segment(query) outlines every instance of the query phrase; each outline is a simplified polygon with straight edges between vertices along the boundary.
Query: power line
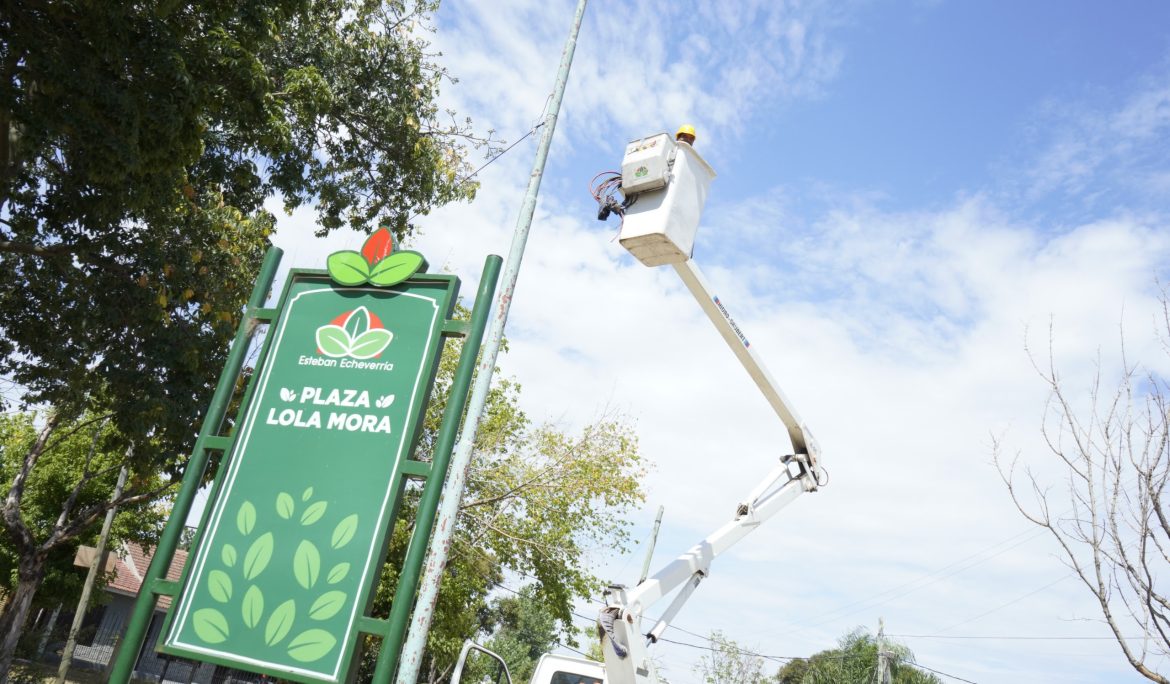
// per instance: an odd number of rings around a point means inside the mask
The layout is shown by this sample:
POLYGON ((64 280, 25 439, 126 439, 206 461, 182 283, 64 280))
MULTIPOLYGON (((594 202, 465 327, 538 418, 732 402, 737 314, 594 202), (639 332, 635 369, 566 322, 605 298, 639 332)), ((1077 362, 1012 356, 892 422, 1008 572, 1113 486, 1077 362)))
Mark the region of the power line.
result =
POLYGON ((1003 604, 984 612, 944 628, 939 631, 947 631, 956 627, 975 621, 1009 606, 1051 587, 1073 576, 1074 574, 1070 573, 1023 595, 1017 597, 1003 604))
MULTIPOLYGON (((457 180, 453 185, 458 188, 469 181, 505 154, 509 152, 523 141, 529 137, 545 124, 544 119, 530 128, 525 134, 508 146, 490 158, 478 168, 469 174, 457 180)), ((423 213, 423 211, 418 211, 407 220, 412 221, 423 213)))
MULTIPOLYGON (((1050 640, 1089 641, 1102 640, 1111 641, 1117 638, 1112 636, 1043 636, 1021 635, 953 635, 931 634, 891 634, 890 637, 902 638, 927 639, 983 640, 1050 640)), ((1125 640, 1145 640, 1149 636, 1137 636, 1119 637, 1125 640)))
MULTIPOLYGON (((822 619, 827 615, 832 616, 814 623, 788 623, 796 627, 815 627, 827 624, 864 610, 870 610, 932 585, 942 580, 970 569, 1043 535, 1046 530, 1040 529, 1027 529, 931 572, 922 575, 914 579, 868 597, 848 603, 821 614, 822 619), (989 552, 1013 541, 1014 542, 990 555, 980 558, 989 552), (853 610, 847 610, 855 606, 859 606, 853 610)), ((778 631, 782 627, 767 632, 778 631)))
MULTIPOLYGON (((768 660, 789 662, 797 660, 811 661, 811 657, 771 655, 757 653, 729 644, 723 646, 739 653, 768 660)), ((977 684, 973 681, 932 668, 928 667, 917 662, 908 662, 909 665, 937 674, 970 684, 977 684)), ((659 638, 660 641, 700 650, 715 651, 715 647, 689 643, 663 638, 659 638)), ((837 655, 826 655, 821 657, 827 659, 847 660, 852 659, 869 658, 869 654, 841 654, 837 655)))

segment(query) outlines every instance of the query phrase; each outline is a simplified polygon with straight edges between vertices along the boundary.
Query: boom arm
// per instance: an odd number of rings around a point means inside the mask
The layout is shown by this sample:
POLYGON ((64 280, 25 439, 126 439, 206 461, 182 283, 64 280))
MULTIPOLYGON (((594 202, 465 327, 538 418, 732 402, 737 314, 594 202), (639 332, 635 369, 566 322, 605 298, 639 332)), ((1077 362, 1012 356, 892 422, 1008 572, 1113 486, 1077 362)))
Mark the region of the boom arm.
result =
POLYGON ((819 450, 812 436, 764 366, 720 299, 712 293, 698 268, 691 259, 673 266, 786 427, 794 453, 780 458, 780 462, 738 507, 732 520, 633 589, 614 584, 607 591, 607 604, 599 621, 605 634, 601 639, 608 684, 659 684, 646 646, 657 641, 708 572, 711 562, 804 492, 815 491, 819 485, 817 475, 819 450), (645 610, 676 590, 675 598, 650 630, 643 634, 641 623, 645 610))

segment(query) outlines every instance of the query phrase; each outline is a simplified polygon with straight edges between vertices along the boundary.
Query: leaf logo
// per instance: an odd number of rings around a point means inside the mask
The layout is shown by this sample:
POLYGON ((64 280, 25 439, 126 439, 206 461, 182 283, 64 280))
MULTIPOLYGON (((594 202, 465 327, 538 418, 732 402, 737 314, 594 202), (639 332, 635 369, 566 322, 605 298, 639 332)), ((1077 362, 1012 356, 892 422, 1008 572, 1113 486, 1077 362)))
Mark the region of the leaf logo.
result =
POLYGON ((368 283, 378 287, 388 287, 399 284, 421 270, 425 270, 426 263, 421 254, 411 251, 395 251, 392 233, 385 227, 381 227, 367 238, 360 251, 346 250, 331 253, 327 259, 327 269, 330 276, 338 285, 354 287, 368 283))
POLYGON ((280 396, 283 401, 290 402, 294 401, 296 397, 296 393, 292 390, 287 388, 280 388, 280 396))
POLYGON ((389 406, 393 403, 395 399, 395 395, 391 394, 392 395, 386 395, 381 397, 376 400, 375 404, 377 408, 385 408, 389 406))
POLYGON ((380 320, 363 306, 352 311, 342 314, 329 323, 318 328, 316 332, 316 341, 318 352, 328 357, 339 358, 371 359, 381 354, 393 339, 393 334, 384 328, 380 320))

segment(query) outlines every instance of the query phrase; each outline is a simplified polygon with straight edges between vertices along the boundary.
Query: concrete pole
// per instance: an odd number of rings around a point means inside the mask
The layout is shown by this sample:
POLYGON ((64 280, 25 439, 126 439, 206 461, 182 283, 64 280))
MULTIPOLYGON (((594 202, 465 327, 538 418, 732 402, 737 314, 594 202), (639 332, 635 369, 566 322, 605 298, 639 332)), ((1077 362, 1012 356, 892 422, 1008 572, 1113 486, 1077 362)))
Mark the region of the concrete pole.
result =
POLYGON ((62 603, 58 603, 52 611, 48 621, 43 630, 38 642, 36 653, 36 657, 38 660, 42 657, 47 646, 48 641, 54 628, 62 607, 62 603))
POLYGON ((420 667, 443 573, 449 552, 459 506, 469 469, 480 418, 485 406, 534 212, 539 190, 585 11, 587 0, 579 0, 569 36, 565 44, 552 97, 549 104, 536 156, 504 269, 503 282, 497 302, 495 314, 488 324, 487 339, 483 349, 464 424, 449 469, 448 479, 444 489, 409 631, 401 656, 396 684, 415 684, 420 667))
MULTIPOLYGON (((116 505, 107 510, 100 534, 94 560, 88 571, 62 656, 54 684, 64 684, 71 664, 78 637, 88 606, 99 568, 104 566, 109 535, 116 512, 116 505)), ((128 467, 123 464, 110 502, 115 502, 121 497, 128 475, 128 467)))
POLYGON ((879 628, 877 638, 877 652, 878 658, 876 678, 877 684, 890 684, 891 682, 888 658, 889 654, 886 649, 884 629, 884 619, 879 618, 879 628))
POLYGON ((639 585, 646 580, 654 551, 664 511, 664 507, 660 505, 658 509, 651 537, 645 555, 643 564, 637 584, 639 585))

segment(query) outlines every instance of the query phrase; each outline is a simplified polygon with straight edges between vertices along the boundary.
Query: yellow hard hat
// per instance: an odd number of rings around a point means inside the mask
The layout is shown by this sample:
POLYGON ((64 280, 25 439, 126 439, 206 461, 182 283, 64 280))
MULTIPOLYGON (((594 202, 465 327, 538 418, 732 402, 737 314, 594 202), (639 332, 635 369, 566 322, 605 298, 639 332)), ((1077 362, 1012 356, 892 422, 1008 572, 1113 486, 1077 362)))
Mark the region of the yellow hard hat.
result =
POLYGON ((695 128, 689 124, 685 124, 680 127, 676 133, 676 139, 682 135, 688 135, 692 138, 696 137, 695 128))

